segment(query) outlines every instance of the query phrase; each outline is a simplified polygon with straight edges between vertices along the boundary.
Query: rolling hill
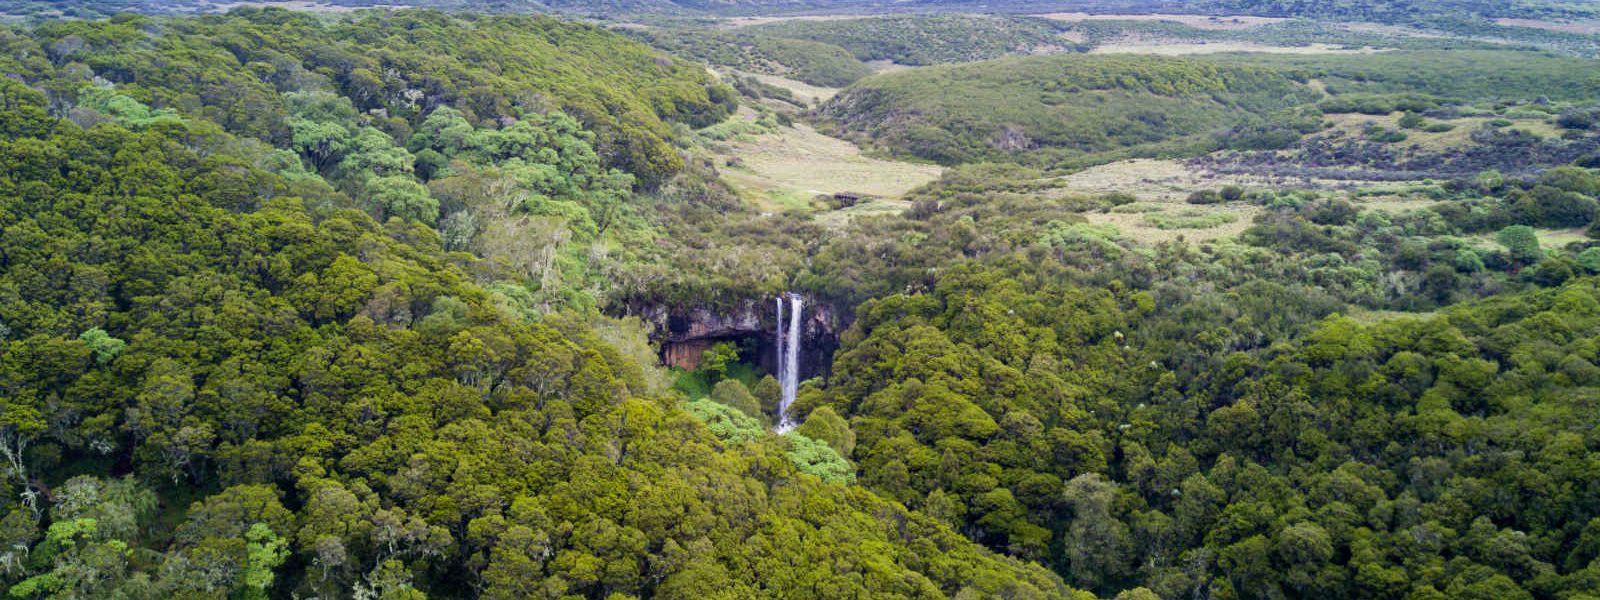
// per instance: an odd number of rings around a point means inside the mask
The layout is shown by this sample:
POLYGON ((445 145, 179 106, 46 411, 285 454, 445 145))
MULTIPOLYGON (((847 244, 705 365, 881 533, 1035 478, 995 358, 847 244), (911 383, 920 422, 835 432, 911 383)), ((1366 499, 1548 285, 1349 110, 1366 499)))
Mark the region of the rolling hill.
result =
POLYGON ((1049 163, 1092 155, 1170 153, 1200 142, 1199 136, 1247 119, 1251 115, 1313 101, 1320 93, 1273 70, 1192 60, 1084 56, 1019 57, 885 74, 862 80, 818 109, 836 133, 894 153, 947 164, 984 160, 1007 159, 1049 163))

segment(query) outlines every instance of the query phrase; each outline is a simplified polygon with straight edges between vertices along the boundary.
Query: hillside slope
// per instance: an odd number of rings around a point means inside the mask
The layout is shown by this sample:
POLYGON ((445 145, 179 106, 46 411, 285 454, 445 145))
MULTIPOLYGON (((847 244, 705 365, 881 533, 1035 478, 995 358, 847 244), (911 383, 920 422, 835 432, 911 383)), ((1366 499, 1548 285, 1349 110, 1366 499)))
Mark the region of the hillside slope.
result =
POLYGON ((743 28, 739 30, 757 36, 806 40, 834 45, 847 49, 862 61, 890 61, 897 64, 917 66, 991 59, 1013 54, 1072 50, 1074 45, 1061 35, 1061 23, 1038 18, 979 15, 940 14, 936 15, 894 16, 855 19, 789 20, 743 28))
POLYGON ((669 146, 671 121, 698 127, 717 122, 733 110, 732 94, 696 65, 674 61, 650 48, 597 27, 545 17, 455 17, 432 11, 377 11, 332 21, 311 14, 272 9, 242 9, 226 15, 184 20, 164 20, 128 15, 105 21, 55 21, 30 30, 0 33, 19 51, 0 56, 0 72, 31 81, 58 76, 57 70, 82 67, 153 107, 181 109, 212 120, 234 132, 278 143, 290 134, 282 93, 334 90, 349 98, 360 112, 381 111, 393 127, 414 127, 436 106, 455 106, 473 123, 490 123, 536 111, 565 110, 599 134, 598 147, 609 163, 655 182, 683 166, 669 146))
POLYGON ((1321 94, 1272 70, 1187 60, 1093 56, 1015 57, 1011 58, 880 75, 863 80, 824 104, 817 112, 840 134, 895 152, 947 164, 1006 158, 1048 163, 1096 154, 1175 151, 1197 142, 1185 139, 1241 122, 1250 115, 1311 101, 1321 94))
POLYGON ((871 74, 872 70, 845 49, 834 45, 806 40, 750 34, 741 30, 730 31, 684 28, 624 28, 623 33, 677 56, 699 61, 709 65, 727 67, 746 72, 784 77, 821 87, 842 87, 871 74))
POLYGON ((1127 157, 1194 154, 1217 146, 1212 134, 1241 126, 1296 129, 1305 134, 1321 126, 1313 103, 1326 112, 1393 111, 1397 102, 1417 110, 1484 103, 1525 102, 1541 105, 1555 101, 1583 104, 1600 99, 1600 80, 1592 76, 1598 62, 1530 50, 1400 50, 1351 55, 1225 54, 1185 59, 1130 56, 1033 56, 881 74, 856 83, 817 109, 837 134, 892 152, 948 164, 988 160, 1016 161, 1043 166, 1065 166, 1127 157), (1304 114, 1279 114, 1282 109, 1306 105, 1304 114))

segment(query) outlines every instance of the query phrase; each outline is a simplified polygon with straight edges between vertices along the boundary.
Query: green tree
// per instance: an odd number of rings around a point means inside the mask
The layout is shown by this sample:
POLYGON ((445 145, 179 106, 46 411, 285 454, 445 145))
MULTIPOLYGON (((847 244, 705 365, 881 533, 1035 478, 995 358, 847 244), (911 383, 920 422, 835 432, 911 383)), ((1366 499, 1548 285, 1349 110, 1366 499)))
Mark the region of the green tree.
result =
POLYGON ((851 456, 856 444, 856 435, 847 422, 828 406, 820 406, 810 412, 803 423, 795 431, 806 437, 826 443, 840 455, 846 457, 851 456))
POLYGON ((291 117, 288 122, 295 150, 308 159, 316 170, 322 171, 334 166, 349 148, 352 142, 357 113, 348 100, 338 95, 327 92, 294 92, 285 95, 284 100, 291 117))
POLYGON ((769 374, 762 377, 751 391, 757 398, 760 403, 763 413, 775 419, 781 400, 781 386, 773 376, 769 374))
POLYGON ((782 436, 789 448, 784 454, 803 473, 816 476, 828 483, 849 483, 855 480, 855 469, 850 463, 825 443, 817 441, 796 432, 791 432, 782 436))
POLYGON ((1593 247, 1583 250, 1577 257, 1579 264, 1590 274, 1600 273, 1600 247, 1593 247))
POLYGON ((415 168, 416 158, 404 148, 396 146, 388 135, 372 127, 362 127, 349 140, 344 156, 335 168, 334 177, 359 182, 373 176, 382 177, 410 176, 415 168))
POLYGON ((430 195, 428 188, 406 176, 374 176, 366 180, 364 195, 371 209, 378 214, 397 217, 432 225, 438 217, 439 209, 438 202, 430 195))
POLYGON ((708 399, 702 399, 687 404, 688 411, 706 425, 717 438, 729 442, 743 442, 752 441, 762 436, 764 431, 760 421, 733 407, 708 399))
POLYGON ((717 383, 713 388, 710 396, 711 400, 736 409, 750 417, 760 420, 765 419, 758 401, 741 382, 731 379, 725 379, 717 383))
POLYGON ((1501 229, 1496 235, 1496 239, 1507 251, 1514 260, 1524 265, 1537 263, 1543 256, 1536 232, 1533 228, 1525 225, 1513 225, 1501 229))
POLYGON ((1088 588, 1098 588, 1127 574, 1132 556, 1132 539, 1127 526, 1114 517, 1111 511, 1116 494, 1115 484, 1106 480, 1100 474, 1087 474, 1076 477, 1067 483, 1064 498, 1072 508, 1073 516, 1065 538, 1067 567, 1077 580, 1088 588))
POLYGON ((79 337, 94 353, 96 362, 101 365, 106 365, 118 356, 127 345, 124 341, 111 336, 101 328, 95 328, 82 333, 79 337))
POLYGON ((739 361, 739 354, 737 346, 728 342, 721 342, 714 345, 703 353, 697 370, 705 374, 708 380, 712 382, 719 382, 726 376, 729 366, 739 361))

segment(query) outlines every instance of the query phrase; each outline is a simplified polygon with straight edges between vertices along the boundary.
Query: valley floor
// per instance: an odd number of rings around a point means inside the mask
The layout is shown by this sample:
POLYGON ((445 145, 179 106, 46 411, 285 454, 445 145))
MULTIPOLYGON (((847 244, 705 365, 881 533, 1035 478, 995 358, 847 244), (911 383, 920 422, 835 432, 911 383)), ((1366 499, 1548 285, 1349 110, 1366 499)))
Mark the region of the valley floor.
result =
MULTIPOLYGON (((867 197, 894 200, 913 189, 937 179, 943 169, 937 166, 889 160, 867 156, 853 143, 821 134, 809 125, 797 123, 768 132, 738 136, 724 143, 714 145, 712 149, 722 175, 742 196, 764 210, 791 210, 808 208, 815 196, 854 192, 867 197)), ((746 108, 734 118, 753 121, 757 116, 746 108)))

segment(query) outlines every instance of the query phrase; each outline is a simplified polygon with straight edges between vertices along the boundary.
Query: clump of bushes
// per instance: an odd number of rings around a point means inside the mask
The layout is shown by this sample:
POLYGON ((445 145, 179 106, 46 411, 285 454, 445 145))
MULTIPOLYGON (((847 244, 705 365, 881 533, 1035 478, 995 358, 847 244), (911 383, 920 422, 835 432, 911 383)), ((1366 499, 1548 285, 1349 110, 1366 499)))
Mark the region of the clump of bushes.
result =
POLYGON ((1205 205, 1239 201, 1245 198, 1246 193, 1243 187, 1229 184, 1217 190, 1201 190, 1193 192, 1187 197, 1186 202, 1190 204, 1205 205))
POLYGON ((1575 108, 1564 111, 1557 116, 1556 124, 1563 129, 1576 130, 1591 130, 1600 127, 1600 106, 1595 107, 1575 108))
POLYGON ((1329 114, 1339 114, 1356 113, 1370 115, 1387 115, 1397 111, 1416 112, 1426 111, 1439 105, 1439 100, 1433 97, 1419 94, 1389 94, 1373 95, 1361 94, 1338 96, 1325 100, 1317 105, 1321 112, 1329 114))
POLYGON ((1395 143, 1404 141, 1409 137, 1403 131, 1389 128, 1374 124, 1368 127, 1363 133, 1364 137, 1369 140, 1378 143, 1395 143))

